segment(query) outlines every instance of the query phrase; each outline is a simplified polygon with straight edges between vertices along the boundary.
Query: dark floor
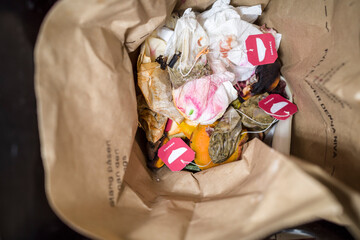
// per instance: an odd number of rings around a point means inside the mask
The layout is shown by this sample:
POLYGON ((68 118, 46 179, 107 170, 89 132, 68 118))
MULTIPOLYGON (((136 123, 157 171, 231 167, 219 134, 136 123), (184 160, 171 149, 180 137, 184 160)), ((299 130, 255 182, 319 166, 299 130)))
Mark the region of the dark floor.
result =
MULTIPOLYGON (((55 0, 1 0, 0 5, 0 38, 1 42, 0 57, 0 170, 0 240, 17 239, 87 239, 72 230, 59 220, 48 205, 44 190, 44 173, 41 160, 37 121, 33 74, 34 76, 33 50, 39 27, 44 16, 55 0)), ((324 221, 320 221, 315 223, 304 225, 299 228, 316 234, 318 239, 352 239, 346 229, 324 221)))
POLYGON ((40 149, 37 122, 33 75, 34 75, 33 50, 40 24, 46 12, 55 1, 50 0, 1 1, 0 6, 0 88, 0 222, 0 240, 15 239, 86 239, 70 229, 60 221, 50 208, 47 202, 44 190, 44 174, 40 154, 40 149))

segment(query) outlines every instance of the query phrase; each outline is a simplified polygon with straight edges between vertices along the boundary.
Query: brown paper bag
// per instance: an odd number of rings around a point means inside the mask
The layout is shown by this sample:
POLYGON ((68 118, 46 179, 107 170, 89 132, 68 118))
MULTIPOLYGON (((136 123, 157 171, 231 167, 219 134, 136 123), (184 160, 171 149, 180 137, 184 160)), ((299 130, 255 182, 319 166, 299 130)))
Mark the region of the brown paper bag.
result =
POLYGON ((194 174, 187 172, 169 172, 163 168, 156 176, 146 168, 142 140, 135 137, 137 126, 136 95, 132 66, 128 53, 134 51, 155 28, 161 25, 174 8, 183 9, 192 6, 199 10, 203 10, 214 2, 209 0, 163 1, 62 0, 58 2, 48 15, 42 26, 35 52, 36 74, 36 89, 42 154, 45 171, 47 196, 52 207, 63 220, 75 229, 91 237, 105 239, 257 239, 281 229, 317 219, 326 219, 348 227, 355 236, 360 238, 360 183, 359 179, 360 161, 360 146, 358 142, 360 117, 359 110, 360 73, 359 34, 360 4, 356 1, 328 0, 308 0, 234 1, 233 5, 251 5, 262 3, 264 12, 258 24, 264 23, 283 34, 279 55, 283 64, 282 72, 292 89, 299 111, 294 117, 292 147, 291 156, 282 155, 256 139, 247 144, 242 160, 217 167, 194 174))

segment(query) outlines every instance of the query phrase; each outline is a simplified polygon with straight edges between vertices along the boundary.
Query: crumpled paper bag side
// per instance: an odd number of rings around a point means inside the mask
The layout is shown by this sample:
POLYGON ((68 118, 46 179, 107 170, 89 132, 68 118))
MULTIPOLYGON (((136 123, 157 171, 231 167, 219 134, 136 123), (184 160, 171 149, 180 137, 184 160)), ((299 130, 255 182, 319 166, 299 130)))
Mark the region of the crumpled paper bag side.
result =
MULTIPOLYGON (((140 226, 133 232, 126 236, 126 239, 146 239, 146 236, 154 236, 158 239, 258 239, 278 230, 321 218, 347 225, 352 229, 354 234, 359 234, 360 196, 332 178, 319 168, 281 154, 268 147, 259 140, 255 139, 248 144, 243 156, 243 160, 223 165, 194 174, 187 172, 172 172, 168 171, 158 174, 152 185, 137 184, 136 176, 125 178, 136 192, 145 192, 147 197, 143 196, 144 201, 151 208, 150 220, 140 226), (156 197, 149 193, 150 189, 155 189, 156 197), (145 190, 146 186, 151 188, 145 190), (343 206, 344 201, 348 203, 343 206)), ((141 162, 137 162, 133 165, 134 171, 142 168, 141 162)))
MULTIPOLYGON (((57 3, 47 16, 41 28, 35 51, 36 74, 35 79, 42 156, 46 175, 46 189, 49 202, 59 215, 77 229, 95 234, 106 228, 115 231, 117 227, 116 216, 122 216, 114 208, 118 195, 123 185, 123 177, 131 154, 137 126, 137 121, 135 87, 131 63, 125 46, 130 50, 135 49, 141 42, 137 29, 141 24, 141 33, 146 35, 145 28, 150 32, 166 19, 166 12, 171 12, 175 2, 169 1, 158 3, 151 3, 147 1, 128 1, 120 3, 116 1, 65 1, 57 3), (156 12, 149 10, 156 6, 156 12)), ((109 230, 101 237, 108 238, 109 230)))
POLYGON ((317 165, 324 169, 331 175, 358 191, 360 190, 360 182, 358 177, 360 170, 360 163, 359 159, 360 149, 358 142, 360 134, 360 109, 359 100, 360 78, 360 36, 360 3, 356 1, 289 1, 271 0, 259 22, 274 28, 283 35, 279 56, 283 64, 282 73, 288 81, 294 96, 294 100, 298 107, 299 111, 294 117, 291 148, 291 154, 317 165))

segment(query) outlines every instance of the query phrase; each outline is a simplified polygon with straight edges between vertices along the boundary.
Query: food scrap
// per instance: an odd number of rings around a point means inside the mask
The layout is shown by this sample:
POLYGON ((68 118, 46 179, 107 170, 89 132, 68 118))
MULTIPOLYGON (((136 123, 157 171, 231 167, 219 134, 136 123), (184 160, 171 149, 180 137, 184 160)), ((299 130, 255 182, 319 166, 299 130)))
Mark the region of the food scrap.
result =
POLYGON ((186 171, 196 172, 240 159, 244 143, 255 137, 262 139, 276 123, 279 119, 259 106, 259 102, 272 94, 277 94, 288 100, 285 90, 286 82, 280 78, 281 62, 276 57, 282 36, 273 29, 253 24, 261 13, 261 6, 243 7, 233 7, 228 0, 217 0, 209 10, 198 13, 189 8, 181 15, 174 13, 156 30, 146 39, 142 46, 137 65, 138 73, 138 85, 142 93, 138 98, 139 125, 144 129, 148 140, 148 166, 152 169, 158 169, 167 166, 171 169, 179 169, 175 165, 186 171), (259 35, 271 39, 275 58, 270 63, 261 61, 270 53, 259 35), (256 38, 255 49, 247 49, 246 40, 256 38), (190 161, 184 161, 185 155, 187 147, 194 155, 190 161), (249 62, 250 53, 254 57, 254 50, 259 64, 255 65, 249 62), (159 155, 170 157, 162 161, 159 155))

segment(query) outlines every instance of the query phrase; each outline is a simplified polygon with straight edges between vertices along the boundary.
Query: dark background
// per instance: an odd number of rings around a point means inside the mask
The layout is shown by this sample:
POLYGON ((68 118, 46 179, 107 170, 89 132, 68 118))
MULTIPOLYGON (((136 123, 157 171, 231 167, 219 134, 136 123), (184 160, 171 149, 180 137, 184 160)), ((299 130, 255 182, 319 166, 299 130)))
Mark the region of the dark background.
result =
MULTIPOLYGON (((0 128, 0 240, 17 239, 87 239, 67 227, 53 212, 48 204, 45 194, 44 185, 44 172, 41 159, 36 110, 36 102, 34 88, 34 74, 33 51, 40 25, 46 13, 56 1, 52 0, 0 0, 0 128)), ((304 225, 296 228, 313 234, 319 239, 352 239, 346 229, 324 221, 320 221, 304 225)))
POLYGON ((30 0, 22 1, 12 0, 6 1, 0 0, 0 7, 0 130, 0 240, 15 239, 86 239, 73 231, 60 221, 48 205, 44 189, 44 173, 40 153, 40 146, 38 132, 33 75, 34 77, 33 50, 40 25, 44 16, 56 0, 30 0))

